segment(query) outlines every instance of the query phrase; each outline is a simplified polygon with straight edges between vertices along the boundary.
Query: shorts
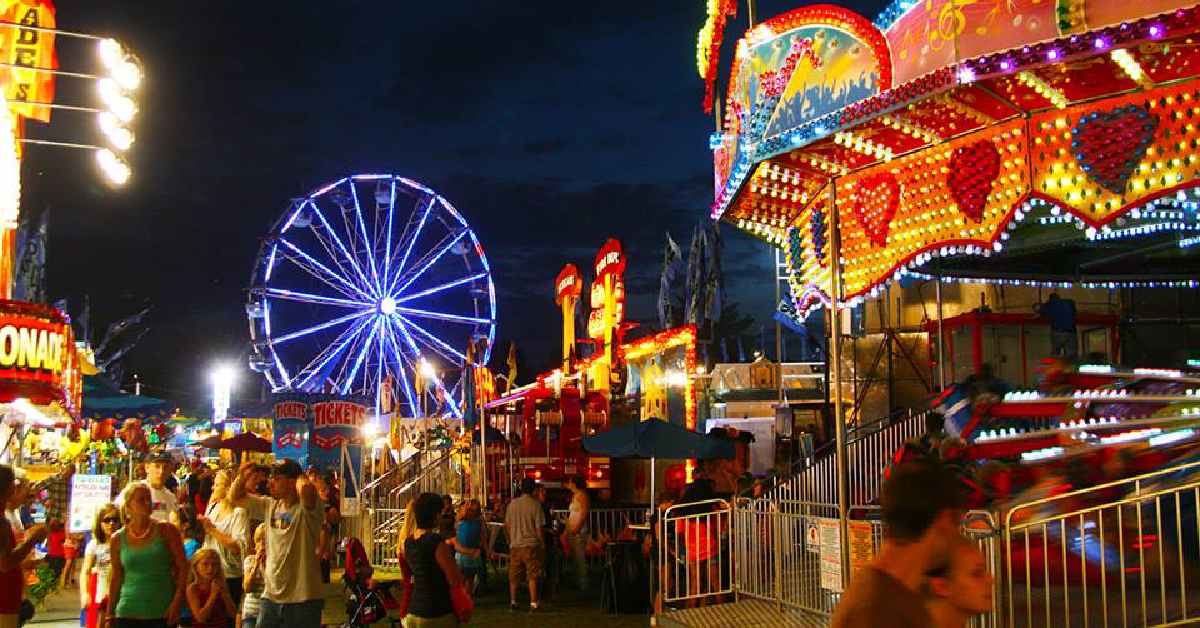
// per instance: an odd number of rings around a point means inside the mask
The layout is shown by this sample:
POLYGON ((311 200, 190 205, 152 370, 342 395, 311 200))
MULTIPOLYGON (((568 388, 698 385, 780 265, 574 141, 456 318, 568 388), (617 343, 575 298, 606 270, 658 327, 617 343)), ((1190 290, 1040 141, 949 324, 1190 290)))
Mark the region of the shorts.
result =
POLYGON ((540 545, 531 547, 521 547, 511 548, 509 554, 509 580, 519 581, 524 579, 533 580, 541 578, 544 572, 545 550, 540 545))
POLYGON ((452 612, 439 617, 433 618, 426 618, 418 617, 412 614, 407 615, 403 620, 403 624, 404 628, 453 628, 459 625, 456 617, 452 612))
POLYGON ((321 628, 321 616, 324 603, 324 599, 317 599, 299 603, 277 603, 265 598, 261 598, 257 624, 257 628, 321 628))

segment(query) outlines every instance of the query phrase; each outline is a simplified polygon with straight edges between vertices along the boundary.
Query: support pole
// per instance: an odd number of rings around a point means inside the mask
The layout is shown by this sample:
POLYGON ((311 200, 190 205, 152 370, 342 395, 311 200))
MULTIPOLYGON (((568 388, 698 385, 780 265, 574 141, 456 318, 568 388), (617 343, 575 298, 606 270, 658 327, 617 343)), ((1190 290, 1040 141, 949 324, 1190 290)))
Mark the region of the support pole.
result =
POLYGON ((832 254, 830 325, 830 367, 832 371, 832 394, 834 405, 838 509, 840 537, 840 557, 843 588, 848 585, 849 575, 848 529, 849 499, 849 475, 846 444, 846 427, 844 414, 842 388, 841 316, 840 307, 842 299, 842 269, 840 245, 839 215, 837 201, 837 178, 832 178, 830 182, 831 214, 830 243, 832 254))
POLYGON ((944 390, 946 386, 945 355, 945 340, 943 322, 943 307, 941 273, 940 268, 935 277, 936 312, 937 318, 938 342, 937 346, 938 366, 938 374, 939 390, 944 390))
MULTIPOLYGON (((783 359, 782 348, 783 344, 782 329, 782 325, 777 319, 775 322, 775 360, 779 366, 779 374, 777 392, 777 401, 782 403, 783 399, 783 359)), ((774 302, 777 309, 782 297, 780 284, 781 280, 780 270, 781 266, 781 250, 772 244, 774 263, 774 276, 775 298, 774 302)))

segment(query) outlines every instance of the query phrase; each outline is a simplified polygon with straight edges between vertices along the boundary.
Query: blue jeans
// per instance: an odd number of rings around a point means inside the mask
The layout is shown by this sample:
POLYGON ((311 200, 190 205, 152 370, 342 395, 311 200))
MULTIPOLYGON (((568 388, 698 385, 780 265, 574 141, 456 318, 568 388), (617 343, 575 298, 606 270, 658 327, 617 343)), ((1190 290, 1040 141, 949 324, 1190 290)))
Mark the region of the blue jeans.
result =
POLYGON ((257 628, 321 628, 321 617, 324 599, 311 600, 299 603, 279 604, 265 598, 260 599, 260 606, 257 624, 257 628))

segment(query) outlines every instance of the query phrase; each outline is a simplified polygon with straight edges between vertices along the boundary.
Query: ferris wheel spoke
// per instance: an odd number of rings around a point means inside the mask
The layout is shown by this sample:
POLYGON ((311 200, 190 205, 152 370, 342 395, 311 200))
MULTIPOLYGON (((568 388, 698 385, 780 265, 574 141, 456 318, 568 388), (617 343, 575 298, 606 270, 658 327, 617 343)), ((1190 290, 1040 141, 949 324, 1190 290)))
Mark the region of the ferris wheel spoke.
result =
POLYGON ((390 182, 390 193, 387 214, 387 228, 384 239, 385 247, 384 264, 384 268, 382 276, 383 280, 380 287, 382 293, 383 283, 387 283, 390 277, 391 255, 391 244, 393 229, 393 221, 396 197, 396 181, 393 177, 390 182))
POLYGON ((349 262, 362 282, 363 287, 369 293, 371 284, 354 256, 351 254, 323 214, 314 202, 310 199, 307 203, 313 212, 318 218, 335 244, 349 262))
MULTIPOLYGON (((461 418, 461 413, 458 409, 457 404, 455 404, 452 396, 446 394, 446 390, 440 377, 435 374, 433 378, 436 389, 441 390, 446 401, 450 406, 452 413, 461 418)), ((420 351, 412 337, 403 325, 395 325, 396 329, 398 330, 413 354, 420 356, 420 351)))
POLYGON ((476 274, 468 276, 449 282, 415 293, 401 297, 395 300, 398 303, 403 303, 427 296, 474 281, 481 279, 487 276, 487 272, 481 272, 476 274))
POLYGON ((350 297, 357 295, 365 299, 371 299, 370 295, 341 275, 333 271, 291 242, 284 238, 280 238, 279 242, 285 245, 292 254, 285 253, 285 257, 314 277, 318 279, 350 297), (346 292, 345 288, 349 288, 350 292, 346 292))
POLYGON ((296 387, 302 389, 310 383, 312 379, 325 369, 329 362, 344 351, 355 337, 365 329, 372 319, 367 319, 350 326, 339 335, 337 339, 323 350, 298 372, 295 379, 296 387))
POLYGON ((466 363, 466 356, 455 349, 423 328, 402 316, 396 315, 397 320, 394 324, 403 325, 415 331, 426 341, 425 343, 451 362, 456 362, 466 363))
MULTIPOLYGON (((365 335, 360 333, 354 337, 345 353, 347 359, 339 361, 335 369, 331 371, 330 379, 335 383, 335 389, 343 387, 347 380, 347 374, 352 369, 354 358, 362 349, 367 343, 368 337, 375 329, 377 325, 371 324, 371 332, 365 335)), ((351 385, 353 381, 351 377, 350 380, 351 385)))
MULTIPOLYGON (((384 331, 387 338, 397 359, 397 376, 401 381, 401 385, 409 404, 411 413, 415 416, 420 411, 407 375, 403 357, 403 353, 397 341, 390 325, 384 325, 384 331)), ((416 360, 412 360, 410 365, 413 373, 413 377, 421 377, 416 360)))
POLYGON ((359 308, 373 308, 372 304, 365 301, 360 301, 299 292, 277 288, 266 288, 265 293, 269 296, 279 299, 295 301, 316 304, 335 305, 337 306, 359 308))
POLYGON ((362 310, 313 326, 273 338, 272 342, 277 345, 299 338, 303 337, 321 330, 328 329, 370 314, 373 310, 362 310))
POLYGON ((379 332, 380 325, 377 319, 370 333, 362 344, 357 357, 353 362, 349 373, 343 383, 340 393, 344 395, 348 394, 355 379, 366 358, 369 350, 376 336, 379 332))
POLYGON ((412 308, 397 306, 395 311, 413 316, 465 324, 491 325, 494 322, 492 320, 474 317, 452 314, 441 312, 436 312, 412 308))
MULTIPOLYGON (((465 228, 445 237, 428 253, 419 262, 420 266, 407 276, 406 280, 397 289, 387 291, 390 294, 401 294, 459 242, 468 232, 465 228)), ((399 281, 400 277, 398 273, 395 281, 399 281)))
MULTIPOLYGON (((418 223, 411 235, 406 230, 401 240, 404 244, 404 252, 397 264, 395 270, 395 276, 389 281, 389 285, 394 285, 403 271, 411 253, 412 249, 418 238, 425 224, 436 201, 436 196, 431 194, 427 198, 418 223)), ((399 246, 396 251, 399 252, 399 246)))
POLYGON ((373 253, 375 244, 375 240, 368 237, 361 207, 357 192, 357 187, 351 178, 350 184, 351 194, 355 208, 357 223, 362 239, 363 252, 370 270, 376 294, 380 293, 380 281, 373 253))

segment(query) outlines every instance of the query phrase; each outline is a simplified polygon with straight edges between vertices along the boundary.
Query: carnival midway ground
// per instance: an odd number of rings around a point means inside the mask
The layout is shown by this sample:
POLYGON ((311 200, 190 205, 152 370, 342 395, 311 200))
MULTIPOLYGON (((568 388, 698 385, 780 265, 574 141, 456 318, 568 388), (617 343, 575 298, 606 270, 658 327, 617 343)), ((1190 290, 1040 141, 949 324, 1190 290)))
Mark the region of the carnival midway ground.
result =
MULTIPOLYGON (((615 615, 602 612, 598 595, 583 598, 574 591, 568 589, 557 596, 552 602, 544 604, 537 614, 531 614, 524 610, 517 612, 509 611, 507 603, 507 581, 493 578, 487 592, 476 600, 477 606, 469 626, 515 627, 624 628, 643 627, 649 624, 649 615, 615 615)), ((79 626, 78 592, 73 589, 59 591, 50 596, 27 626, 41 628, 75 628, 79 626)), ((334 572, 334 583, 327 585, 322 623, 327 627, 341 627, 346 621, 344 588, 337 583, 341 573, 334 572)), ((388 622, 380 622, 374 625, 387 628, 388 622)))

